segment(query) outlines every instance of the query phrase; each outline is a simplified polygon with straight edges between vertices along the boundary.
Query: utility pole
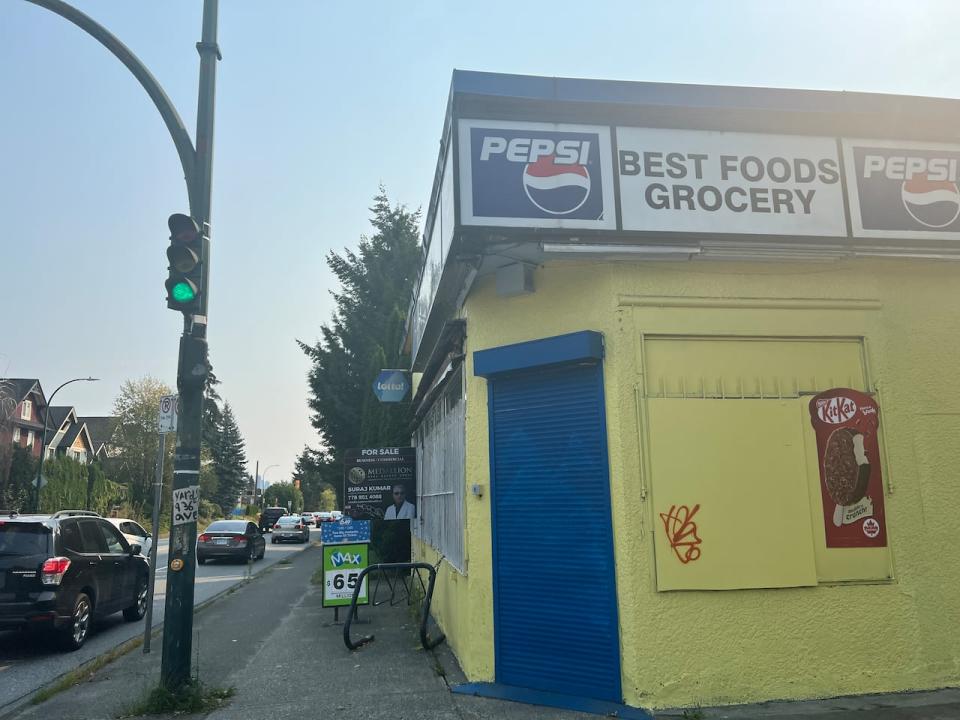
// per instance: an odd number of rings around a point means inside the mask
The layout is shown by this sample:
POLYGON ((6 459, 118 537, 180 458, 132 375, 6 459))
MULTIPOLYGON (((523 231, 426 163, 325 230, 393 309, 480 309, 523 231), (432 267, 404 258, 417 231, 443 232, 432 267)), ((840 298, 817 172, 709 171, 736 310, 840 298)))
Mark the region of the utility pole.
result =
MULTIPOLYGON (((202 274, 197 301, 184 316, 184 329, 181 337, 177 381, 181 402, 175 459, 173 511, 161 674, 161 684, 169 690, 175 690, 190 681, 195 564, 196 521, 199 498, 199 479, 203 394, 209 370, 206 336, 209 287, 209 245, 216 62, 221 59, 217 39, 218 0, 204 0, 201 41, 196 45, 200 58, 197 129, 195 149, 176 109, 165 92, 147 68, 120 40, 101 25, 63 0, 26 0, 68 20, 98 41, 127 67, 148 94, 161 116, 175 145, 184 173, 192 219, 202 237, 201 265, 202 274)), ((189 294, 169 292, 168 304, 192 300, 195 289, 186 284, 180 287, 189 294)), ((185 237, 177 236, 177 244, 183 244, 185 237)))
POLYGON ((200 56, 196 149, 193 184, 195 202, 191 214, 203 237, 202 280, 199 297, 199 314, 184 314, 184 330, 180 340, 177 381, 180 401, 174 469, 172 515, 162 651, 161 685, 169 689, 179 688, 190 681, 196 561, 197 513, 199 502, 200 453, 202 434, 203 396, 209 369, 206 338, 210 271, 210 213, 212 182, 212 161, 215 97, 216 63, 221 57, 217 41, 218 0, 204 0, 201 41, 196 46, 200 56))

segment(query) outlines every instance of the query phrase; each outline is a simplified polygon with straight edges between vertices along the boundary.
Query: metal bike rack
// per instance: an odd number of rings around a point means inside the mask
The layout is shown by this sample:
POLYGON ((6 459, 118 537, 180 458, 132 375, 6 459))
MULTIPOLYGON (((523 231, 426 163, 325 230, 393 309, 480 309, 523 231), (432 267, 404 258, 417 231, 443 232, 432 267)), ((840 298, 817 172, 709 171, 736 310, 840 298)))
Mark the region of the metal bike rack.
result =
POLYGON ((344 625, 343 634, 344 642, 347 648, 352 651, 373 640, 375 635, 362 636, 355 643, 350 636, 351 624, 356 615, 358 598, 364 580, 368 574, 378 571, 383 572, 417 570, 427 570, 429 574, 429 579, 424 599, 420 624, 420 641, 425 650, 430 650, 439 645, 446 637, 441 631, 438 637, 431 639, 428 635, 427 626, 436 577, 436 568, 428 563, 418 562, 410 563, 387 563, 375 564, 363 569, 358 576, 353 592, 352 599, 344 625))

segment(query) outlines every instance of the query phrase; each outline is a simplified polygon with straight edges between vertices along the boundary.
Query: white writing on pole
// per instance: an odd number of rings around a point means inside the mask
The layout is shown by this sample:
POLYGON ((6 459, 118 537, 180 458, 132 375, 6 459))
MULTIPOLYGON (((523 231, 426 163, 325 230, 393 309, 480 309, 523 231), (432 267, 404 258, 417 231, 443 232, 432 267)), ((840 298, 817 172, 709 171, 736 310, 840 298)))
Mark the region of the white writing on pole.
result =
POLYGON ((173 525, 178 525, 185 524, 197 521, 200 498, 200 487, 196 485, 183 488, 173 489, 173 525))

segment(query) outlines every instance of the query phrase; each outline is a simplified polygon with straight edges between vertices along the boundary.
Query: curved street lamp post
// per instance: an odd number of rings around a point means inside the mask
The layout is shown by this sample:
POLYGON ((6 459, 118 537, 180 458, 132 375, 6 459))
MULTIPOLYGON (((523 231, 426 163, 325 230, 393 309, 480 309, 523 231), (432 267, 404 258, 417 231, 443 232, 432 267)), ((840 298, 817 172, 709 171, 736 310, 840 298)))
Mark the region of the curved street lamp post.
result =
MULTIPOLYGON (((143 63, 115 36, 94 20, 63 0, 26 0, 68 20, 98 41, 127 67, 145 90, 157 108, 173 140, 183 168, 192 219, 209 240, 216 63, 221 57, 217 38, 218 0, 203 0, 201 41, 195 45, 200 57, 199 85, 195 144, 191 142, 182 120, 165 92, 143 63)), ((174 469, 174 491, 196 492, 199 473, 202 424, 203 389, 209 369, 206 346, 210 257, 203 257, 199 314, 184 314, 184 331, 181 337, 177 376, 181 409, 177 433, 178 452, 174 469)), ((161 670, 161 685, 170 691, 178 689, 190 681, 195 568, 196 518, 188 518, 171 526, 170 563, 177 568, 168 576, 161 670)), ((203 256, 209 254, 205 242, 203 256)))

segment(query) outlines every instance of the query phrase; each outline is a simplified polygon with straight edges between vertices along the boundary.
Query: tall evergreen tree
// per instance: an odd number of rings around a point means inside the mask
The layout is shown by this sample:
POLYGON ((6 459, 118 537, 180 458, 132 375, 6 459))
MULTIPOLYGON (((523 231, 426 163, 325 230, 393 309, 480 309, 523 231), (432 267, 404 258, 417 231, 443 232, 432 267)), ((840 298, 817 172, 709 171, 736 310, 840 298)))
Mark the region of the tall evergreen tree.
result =
POLYGON ((213 500, 218 504, 224 514, 229 514, 234 507, 237 499, 243 492, 246 473, 245 443, 229 403, 224 403, 219 430, 217 448, 211 448, 214 469, 217 479, 217 486, 213 500))
POLYGON ((220 407, 221 398, 217 389, 220 382, 210 367, 205 382, 201 436, 202 444, 208 448, 213 448, 218 443, 220 426, 222 419, 222 411, 220 407))
POLYGON ((339 476, 344 450, 363 445, 397 445, 407 443, 411 409, 409 404, 381 404, 372 397, 371 385, 378 370, 387 367, 406 367, 410 359, 401 355, 400 345, 406 314, 422 260, 419 238, 419 211, 411 212, 401 205, 391 205, 382 186, 371 208, 374 235, 361 237, 358 249, 329 254, 326 261, 341 285, 340 290, 333 293, 335 312, 330 323, 322 325, 320 341, 312 345, 297 341, 311 360, 309 406, 313 412, 311 422, 318 431, 325 452, 313 451, 312 465, 330 485, 338 489, 343 485, 339 476))

